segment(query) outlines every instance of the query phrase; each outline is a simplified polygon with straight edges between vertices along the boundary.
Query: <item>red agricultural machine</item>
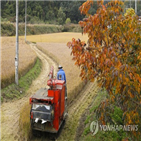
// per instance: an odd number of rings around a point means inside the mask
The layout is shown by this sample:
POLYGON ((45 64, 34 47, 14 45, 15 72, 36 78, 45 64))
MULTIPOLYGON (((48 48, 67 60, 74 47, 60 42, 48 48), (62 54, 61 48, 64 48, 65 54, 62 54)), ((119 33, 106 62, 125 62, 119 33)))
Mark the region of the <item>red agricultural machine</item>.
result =
POLYGON ((49 75, 49 79, 47 82, 48 87, 49 85, 49 89, 45 88, 42 88, 37 91, 34 95, 30 97, 30 101, 31 107, 30 114, 31 128, 34 130, 44 131, 46 132, 57 133, 63 122, 66 119, 67 115, 67 100, 66 85, 64 80, 58 80, 54 78, 53 74, 54 68, 52 67, 50 72, 49 75))

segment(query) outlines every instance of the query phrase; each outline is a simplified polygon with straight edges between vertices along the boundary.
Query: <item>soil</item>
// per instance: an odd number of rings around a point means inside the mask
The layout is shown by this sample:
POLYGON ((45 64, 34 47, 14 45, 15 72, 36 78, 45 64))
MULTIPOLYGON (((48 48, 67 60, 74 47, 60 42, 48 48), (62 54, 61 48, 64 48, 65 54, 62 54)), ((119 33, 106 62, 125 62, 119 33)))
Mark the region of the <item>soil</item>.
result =
MULTIPOLYGON (((55 73, 56 75, 57 70, 57 66, 55 62, 53 61, 47 56, 42 52, 38 50, 35 44, 30 44, 31 48, 35 51, 37 55, 41 60, 43 64, 42 72, 41 73, 37 79, 33 81, 33 82, 25 97, 21 98, 21 99, 1 104, 1 132, 2 130, 1 139, 3 141, 20 141, 22 140, 19 134, 20 134, 19 127, 19 121, 20 109, 28 100, 29 102, 29 97, 38 89, 43 87, 47 87, 46 83, 48 78, 48 74, 50 70, 50 66, 54 66, 55 73)), ((92 83, 89 82, 76 97, 70 105, 68 105, 68 117, 65 122, 65 123, 59 132, 59 134, 55 140, 58 141, 72 141, 76 139, 75 137, 78 125, 79 125, 79 120, 84 111, 85 111, 96 95, 99 89, 96 81, 92 83)), ((29 140, 38 141, 44 141, 51 140, 48 136, 48 134, 44 133, 43 136, 39 137, 34 137, 29 140)))

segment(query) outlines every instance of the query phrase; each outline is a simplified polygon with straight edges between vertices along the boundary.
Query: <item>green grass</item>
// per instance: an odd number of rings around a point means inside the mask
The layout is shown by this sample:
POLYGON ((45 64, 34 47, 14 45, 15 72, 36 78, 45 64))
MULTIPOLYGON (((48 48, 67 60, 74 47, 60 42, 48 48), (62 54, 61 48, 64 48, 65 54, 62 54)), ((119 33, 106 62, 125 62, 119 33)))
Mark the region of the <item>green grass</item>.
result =
POLYGON ((85 121, 85 124, 89 123, 89 122, 91 115, 88 115, 85 121))
POLYGON ((90 127, 89 126, 85 128, 83 134, 86 135, 90 132, 90 127))
POLYGON ((83 141, 85 140, 86 141, 122 141, 123 138, 127 138, 126 137, 125 131, 124 133, 123 132, 121 137, 118 133, 119 132, 112 131, 106 132, 102 131, 98 131, 98 133, 94 136, 91 135, 93 134, 89 134, 86 136, 85 137, 83 141), (122 135, 124 134, 124 136, 122 135))
MULTIPOLYGON (((99 92, 97 96, 94 100, 92 105, 89 109, 89 113, 88 113, 84 123, 83 123, 85 127, 84 126, 83 133, 79 139, 79 140, 86 141, 91 141, 96 140, 94 141, 105 140, 112 141, 119 140, 119 141, 126 138, 127 136, 126 132, 124 132, 121 130, 117 132, 115 131, 106 131, 108 132, 101 131, 99 130, 97 134, 94 137, 90 131, 90 125, 92 121, 98 120, 96 116, 95 110, 97 109, 101 102, 102 101, 106 98, 107 94, 105 90, 103 90, 99 92)), ((113 118, 112 119, 115 123, 116 124, 120 125, 123 124, 122 117, 123 112, 122 111, 120 108, 115 106, 114 108, 114 112, 109 115, 113 118)), ((109 124, 108 122, 107 124, 109 124)))
POLYGON ((83 134, 84 135, 88 135, 86 134, 90 133, 90 123, 95 120, 98 120, 96 118, 96 114, 95 116, 94 112, 97 108, 102 100, 105 99, 106 95, 107 95, 106 91, 100 91, 95 98, 91 107, 89 110, 89 114, 88 114, 84 123, 85 123, 85 128, 83 134))
MULTIPOLYGON (((27 25, 27 35, 35 35, 40 34, 55 33, 62 32, 63 28, 62 26, 54 25, 45 25, 47 24, 42 25, 38 24, 40 25, 30 25, 32 26, 27 25)), ((1 23, 1 35, 4 36, 15 36, 16 28, 13 23, 12 25, 10 22, 4 22, 6 23, 1 23)), ((26 25, 22 24, 20 25, 19 26, 19 35, 24 35, 25 33, 25 26, 26 25)))
POLYGON ((39 75, 41 71, 41 67, 42 65, 41 60, 40 60, 37 58, 36 62, 33 68, 28 71, 24 76, 20 78, 19 83, 19 85, 17 85, 14 83, 13 83, 10 85, 6 87, 1 90, 1 102, 10 100, 15 98, 19 98, 23 96, 29 88, 32 83, 33 80, 39 75))

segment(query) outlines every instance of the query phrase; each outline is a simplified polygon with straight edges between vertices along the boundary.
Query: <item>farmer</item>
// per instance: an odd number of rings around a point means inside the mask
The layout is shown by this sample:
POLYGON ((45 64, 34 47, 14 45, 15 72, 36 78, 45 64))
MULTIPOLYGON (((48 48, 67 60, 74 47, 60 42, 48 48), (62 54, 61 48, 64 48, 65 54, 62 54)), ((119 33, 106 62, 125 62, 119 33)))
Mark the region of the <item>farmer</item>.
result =
POLYGON ((63 68, 60 64, 58 68, 59 69, 57 73, 57 79, 60 80, 64 80, 65 82, 65 88, 66 86, 65 91, 65 100, 67 97, 67 92, 66 79, 65 73, 63 69, 61 68, 63 68))
POLYGON ((57 73, 57 79, 60 80, 64 80, 66 84, 66 78, 64 70, 61 68, 63 68, 60 64, 58 68, 59 69, 57 73))

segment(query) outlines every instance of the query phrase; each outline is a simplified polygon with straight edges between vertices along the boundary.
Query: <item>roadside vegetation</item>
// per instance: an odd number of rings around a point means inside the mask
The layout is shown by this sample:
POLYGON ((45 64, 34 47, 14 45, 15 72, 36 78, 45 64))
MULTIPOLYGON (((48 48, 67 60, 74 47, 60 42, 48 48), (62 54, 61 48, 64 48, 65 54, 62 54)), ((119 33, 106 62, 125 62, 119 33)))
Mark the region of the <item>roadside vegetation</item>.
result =
POLYGON ((1 102, 7 101, 11 100, 15 98, 19 98, 23 97, 26 93, 26 92, 29 88, 32 83, 33 80, 40 74, 42 66, 41 62, 37 57, 37 59, 33 67, 23 76, 19 79, 19 85, 17 85, 14 83, 11 84, 1 90, 1 102))
MULTIPOLYGON (((82 31, 79 25, 77 24, 68 23, 63 25, 46 24, 27 24, 27 35, 33 35, 46 34, 51 33, 66 32, 80 32, 82 31)), ((9 22, 3 22, 5 23, 1 23, 1 35, 4 36, 15 36, 16 32, 16 28, 14 24, 9 22)), ((21 36, 25 34, 25 25, 23 24, 19 24, 19 35, 21 36)))
MULTIPOLYGON (((93 134, 90 130, 90 126, 93 121, 99 121, 99 120, 96 113, 97 110, 100 105, 101 102, 105 100, 108 96, 108 95, 106 91, 107 90, 101 89, 98 93, 96 97, 95 97, 93 101, 85 111, 80 119, 80 121, 76 134, 76 140, 86 141, 90 141, 95 140, 95 141, 104 140, 108 140, 112 141, 119 140, 123 140, 129 137, 127 132, 123 131, 122 129, 118 131, 101 131, 100 127, 98 131, 94 136, 93 134)), ((112 111, 109 115, 109 118, 111 118, 113 122, 113 125, 124 125, 122 117, 123 113, 123 112, 120 107, 119 107, 114 104, 115 105, 111 105, 112 111)), ((107 121, 106 125, 110 125, 112 123, 108 122, 107 121)), ((129 140, 132 140, 130 137, 129 140)), ((100 121, 98 124, 100 125, 100 121)))

